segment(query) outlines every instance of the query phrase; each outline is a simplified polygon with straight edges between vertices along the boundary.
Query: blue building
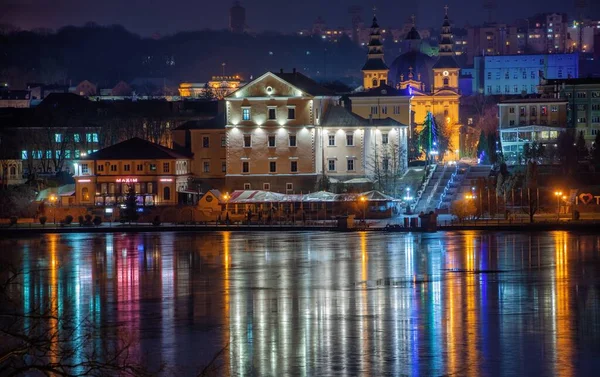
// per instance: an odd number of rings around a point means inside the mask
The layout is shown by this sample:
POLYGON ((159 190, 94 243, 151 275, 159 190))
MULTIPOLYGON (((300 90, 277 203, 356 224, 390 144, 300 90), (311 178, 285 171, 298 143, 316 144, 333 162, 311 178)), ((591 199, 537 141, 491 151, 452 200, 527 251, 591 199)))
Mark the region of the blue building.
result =
POLYGON ((463 69, 463 73, 471 73, 473 79, 472 83, 474 92, 478 92, 487 95, 517 95, 537 93, 537 87, 540 82, 540 78, 551 79, 557 79, 578 78, 579 72, 579 58, 578 53, 572 54, 551 54, 480 56, 474 58, 474 67, 468 70, 463 69))

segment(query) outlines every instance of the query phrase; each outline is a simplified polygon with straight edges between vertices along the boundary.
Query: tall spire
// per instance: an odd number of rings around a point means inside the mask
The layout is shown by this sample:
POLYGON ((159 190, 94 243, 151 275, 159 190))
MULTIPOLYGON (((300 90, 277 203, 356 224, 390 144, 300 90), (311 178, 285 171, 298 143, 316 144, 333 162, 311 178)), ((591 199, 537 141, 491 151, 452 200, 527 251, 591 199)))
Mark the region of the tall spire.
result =
POLYGON ((377 20, 376 13, 375 15, 376 9, 374 6, 373 10, 374 14, 371 29, 370 37, 368 45, 368 49, 367 60, 362 69, 365 81, 365 89, 372 87, 377 87, 381 83, 387 83, 387 74, 389 69, 384 60, 382 37, 380 31, 380 27, 377 20))
POLYGON ((444 23, 443 21, 441 36, 439 46, 439 55, 453 55, 453 40, 452 42, 453 37, 449 20, 448 13, 448 8, 447 4, 444 8, 445 12, 444 23))

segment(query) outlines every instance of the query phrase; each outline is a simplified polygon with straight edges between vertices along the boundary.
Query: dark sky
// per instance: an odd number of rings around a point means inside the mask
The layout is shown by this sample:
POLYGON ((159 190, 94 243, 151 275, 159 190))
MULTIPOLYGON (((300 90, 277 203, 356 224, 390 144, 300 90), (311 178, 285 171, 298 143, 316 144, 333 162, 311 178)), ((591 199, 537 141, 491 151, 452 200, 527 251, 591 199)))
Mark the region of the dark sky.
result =
MULTIPOLYGON (((228 26, 228 10, 233 0, 0 0, 0 23, 11 24, 26 29, 45 27, 54 29, 68 24, 81 25, 90 20, 100 24, 121 24, 131 31, 147 36, 155 33, 168 34, 180 31, 208 28, 219 30, 228 26)), ((247 25, 255 31, 272 30, 287 32, 310 27, 317 16, 321 16, 329 26, 349 26, 351 20, 347 10, 350 5, 360 5, 364 8, 363 19, 370 19, 373 5, 377 5, 380 22, 385 27, 401 26, 412 13, 417 14, 417 24, 437 27, 441 24, 444 4, 449 4, 451 17, 455 26, 464 26, 467 22, 478 25, 488 17, 482 6, 484 0, 418 0, 414 1, 384 0, 361 1, 355 0, 241 0, 242 5, 247 9, 247 25)), ((498 6, 494 13, 497 21, 510 21, 540 12, 558 11, 574 14, 574 0, 495 0, 498 6)), ((600 0, 587 0, 592 14, 598 15, 600 0)))

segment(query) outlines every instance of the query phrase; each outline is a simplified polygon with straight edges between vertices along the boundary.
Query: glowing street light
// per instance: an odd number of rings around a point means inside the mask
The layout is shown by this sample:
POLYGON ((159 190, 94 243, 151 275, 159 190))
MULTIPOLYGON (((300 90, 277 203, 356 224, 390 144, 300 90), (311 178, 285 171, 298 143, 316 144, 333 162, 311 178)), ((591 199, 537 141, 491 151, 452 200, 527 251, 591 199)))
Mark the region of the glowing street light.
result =
POLYGON ((360 196, 359 199, 359 201, 363 203, 363 223, 365 222, 366 214, 366 200, 367 200, 365 196, 360 196))
MULTIPOLYGON (((559 221, 560 217, 560 200, 563 196, 563 193, 560 191, 555 191, 554 194, 556 196, 557 200, 557 221, 559 221)), ((566 195, 565 198, 566 200, 566 195)))

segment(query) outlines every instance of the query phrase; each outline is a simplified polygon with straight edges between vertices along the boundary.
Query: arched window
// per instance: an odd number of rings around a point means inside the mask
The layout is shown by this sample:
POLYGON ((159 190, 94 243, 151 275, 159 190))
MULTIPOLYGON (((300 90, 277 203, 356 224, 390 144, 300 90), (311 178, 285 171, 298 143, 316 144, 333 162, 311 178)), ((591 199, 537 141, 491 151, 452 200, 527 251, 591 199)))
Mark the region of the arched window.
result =
POLYGON ((15 176, 16 174, 16 167, 14 166, 10 166, 9 174, 12 176, 15 176))
POLYGON ((81 191, 82 200, 87 201, 89 200, 89 191, 87 187, 83 187, 81 191))
POLYGON ((377 87, 377 79, 373 79, 372 82, 373 87, 377 87))
POLYGON ((167 201, 170 200, 170 188, 168 187, 164 187, 163 194, 163 200, 167 201))
POLYGON ((444 86, 448 86, 449 84, 449 80, 448 78, 444 78, 443 80, 443 84, 444 86))

